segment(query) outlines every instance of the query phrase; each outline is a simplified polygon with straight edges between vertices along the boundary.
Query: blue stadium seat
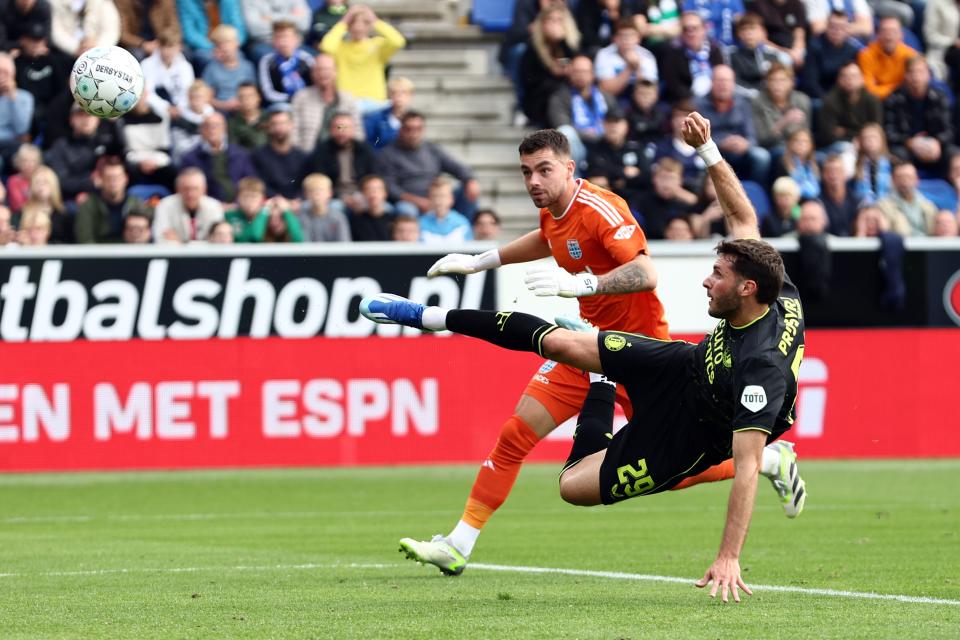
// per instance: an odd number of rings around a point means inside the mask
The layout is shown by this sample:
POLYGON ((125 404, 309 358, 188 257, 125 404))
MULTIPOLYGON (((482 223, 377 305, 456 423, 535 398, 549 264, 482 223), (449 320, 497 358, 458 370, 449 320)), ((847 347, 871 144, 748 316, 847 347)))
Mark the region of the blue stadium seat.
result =
POLYGON ((920 37, 911 30, 907 28, 903 28, 903 43, 919 52, 923 53, 925 51, 925 47, 920 37))
POLYGON ((957 211, 958 199, 956 191, 947 181, 940 179, 920 179, 918 187, 919 191, 931 201, 940 209, 945 209, 951 211, 957 211))
POLYGON ((471 14, 472 22, 480 27, 486 32, 503 32, 508 30, 512 23, 515 0, 475 0, 471 14))
POLYGON ((162 198, 171 194, 170 190, 165 186, 157 184, 140 184, 138 185, 133 185, 128 188, 128 194, 139 198, 144 201, 147 201, 154 197, 162 198))
POLYGON ((758 217, 761 221, 765 217, 771 213, 771 202, 765 190, 760 184, 753 181, 745 180, 742 183, 746 194, 754 206, 758 217))

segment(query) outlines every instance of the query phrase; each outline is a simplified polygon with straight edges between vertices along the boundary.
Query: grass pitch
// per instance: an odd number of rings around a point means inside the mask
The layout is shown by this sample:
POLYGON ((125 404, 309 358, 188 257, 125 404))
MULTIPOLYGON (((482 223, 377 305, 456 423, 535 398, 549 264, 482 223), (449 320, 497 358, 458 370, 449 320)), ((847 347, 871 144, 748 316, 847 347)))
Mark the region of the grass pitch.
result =
POLYGON ((712 561, 720 539, 728 482, 589 510, 562 504, 556 493, 557 465, 526 467, 510 500, 488 525, 473 556, 474 563, 509 568, 471 567, 459 578, 444 578, 435 570, 404 561, 397 552, 397 539, 448 531, 457 518, 476 470, 474 466, 359 469, 0 476, 0 638, 722 638, 960 638, 960 460, 802 463, 810 497, 802 518, 788 522, 764 480, 742 562, 746 583, 927 597, 952 603, 904 602, 802 592, 758 589, 740 605, 722 605, 689 584, 606 576, 523 573, 510 567, 548 567, 687 578, 691 584, 712 561))

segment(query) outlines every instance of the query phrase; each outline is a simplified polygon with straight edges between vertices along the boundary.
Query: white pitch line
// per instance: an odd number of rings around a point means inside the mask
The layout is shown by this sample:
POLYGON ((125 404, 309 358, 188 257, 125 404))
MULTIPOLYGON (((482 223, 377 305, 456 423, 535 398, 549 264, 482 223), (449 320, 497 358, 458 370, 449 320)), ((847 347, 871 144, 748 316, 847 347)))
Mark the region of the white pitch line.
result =
MULTIPOLYGON (((79 577, 108 575, 218 572, 277 571, 302 571, 349 568, 354 569, 397 569, 407 565, 392 563, 303 563, 297 564, 216 566, 98 569, 28 573, 0 573, 0 578, 57 577, 79 577)), ((476 563, 470 565, 470 570, 538 574, 552 574, 620 580, 670 583, 692 585, 695 580, 681 577, 592 570, 476 563)), ((756 584, 751 586, 751 590, 858 599, 881 600, 920 604, 939 604, 960 607, 960 600, 904 595, 829 589, 806 588, 789 586, 756 584)))
MULTIPOLYGON (((525 566, 497 565, 477 563, 468 565, 471 570, 475 569, 505 572, 543 574, 554 574, 624 580, 673 583, 693 585, 694 580, 688 578, 618 572, 525 566)), ((943 599, 927 597, 842 590, 809 588, 775 585, 750 584, 751 590, 762 591, 771 591, 809 595, 878 600, 889 600, 909 603, 930 604, 938 604, 960 606, 960 600, 943 599)))

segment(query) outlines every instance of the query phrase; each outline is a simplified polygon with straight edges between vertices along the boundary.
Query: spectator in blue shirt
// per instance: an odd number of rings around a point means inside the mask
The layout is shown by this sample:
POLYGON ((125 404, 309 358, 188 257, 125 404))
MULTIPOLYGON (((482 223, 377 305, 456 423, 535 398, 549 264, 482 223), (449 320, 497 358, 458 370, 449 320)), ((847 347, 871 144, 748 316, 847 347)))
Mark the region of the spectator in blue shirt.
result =
POLYGON ((17 87, 15 66, 13 58, 5 52, 0 52, 0 172, 7 165, 10 159, 22 141, 22 137, 28 133, 31 126, 34 108, 34 98, 30 93, 17 87))
POLYGON ((771 160, 769 151, 758 146, 750 103, 744 98, 735 94, 735 74, 729 66, 719 65, 713 68, 713 79, 711 93, 696 102, 697 110, 711 122, 712 137, 728 161, 738 174, 745 175, 750 179, 763 185, 767 184, 771 160))
POLYGON ((727 47, 735 45, 735 28, 736 20, 744 13, 745 9, 742 0, 684 0, 683 11, 694 11, 700 14, 705 24, 709 38, 727 47))
POLYGON ((453 209, 454 197, 452 186, 448 180, 441 176, 436 179, 431 185, 428 193, 428 197, 432 205, 432 209, 421 217, 420 226, 421 242, 428 244, 456 244, 473 239, 472 227, 466 217, 453 209))
POLYGON ((212 59, 203 70, 202 79, 213 89, 214 95, 212 103, 216 109, 229 114, 239 108, 239 102, 237 96, 238 87, 245 82, 256 83, 256 70, 251 62, 239 54, 240 43, 237 30, 229 25, 220 24, 209 35, 215 46, 212 59))
POLYGON ((381 110, 372 112, 364 116, 363 123, 367 140, 374 149, 378 150, 387 146, 395 140, 400 129, 402 119, 411 105, 414 88, 413 82, 405 77, 394 77, 388 83, 388 96, 391 105, 381 110))
MULTIPOLYGON (((184 42, 188 49, 191 60, 198 69, 202 69, 213 57, 214 44, 208 37, 212 27, 207 9, 208 0, 177 0, 177 5, 184 42)), ((237 29, 238 39, 241 46, 245 44, 247 37, 246 27, 239 0, 217 0, 209 4, 215 4, 219 19, 221 24, 227 24, 237 29)))

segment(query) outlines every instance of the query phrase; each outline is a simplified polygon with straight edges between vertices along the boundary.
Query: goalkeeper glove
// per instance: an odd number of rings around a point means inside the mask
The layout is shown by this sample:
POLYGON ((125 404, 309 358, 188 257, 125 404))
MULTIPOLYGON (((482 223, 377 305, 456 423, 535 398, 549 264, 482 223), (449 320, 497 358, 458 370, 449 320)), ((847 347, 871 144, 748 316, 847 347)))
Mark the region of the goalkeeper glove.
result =
POLYGON ((493 249, 477 255, 458 254, 458 253, 449 254, 438 260, 427 272, 428 278, 450 273, 461 274, 471 274, 501 266, 500 258, 498 249, 493 249))
POLYGON ((596 295, 598 286, 598 277, 588 273, 572 274, 558 267, 539 266, 530 268, 527 272, 524 281, 528 289, 538 296, 558 296, 567 298, 589 296, 596 295))

